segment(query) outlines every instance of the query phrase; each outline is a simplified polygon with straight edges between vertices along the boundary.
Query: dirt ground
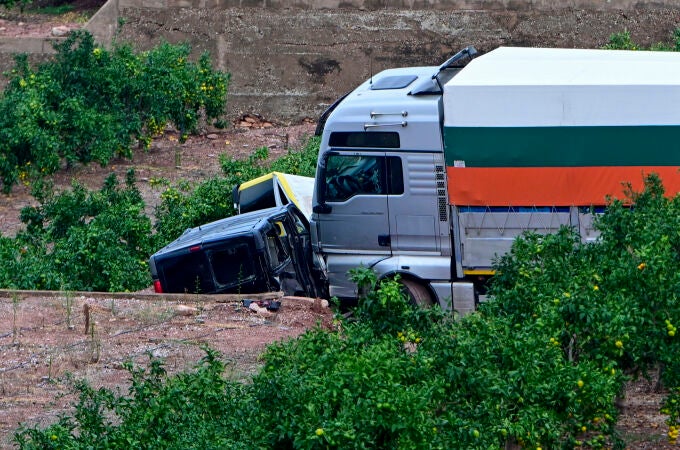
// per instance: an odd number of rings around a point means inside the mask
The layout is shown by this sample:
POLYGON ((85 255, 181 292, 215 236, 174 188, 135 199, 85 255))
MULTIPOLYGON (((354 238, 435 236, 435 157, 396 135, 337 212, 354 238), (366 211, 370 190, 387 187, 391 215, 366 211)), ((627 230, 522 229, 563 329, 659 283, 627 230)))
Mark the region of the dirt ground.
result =
POLYGON ((245 381, 259 369, 258 357, 267 344, 278 340, 292 338, 317 325, 330 327, 333 315, 330 309, 310 299, 282 298, 279 312, 255 313, 235 300, 218 302, 207 296, 191 301, 180 301, 149 294, 132 295, 128 298, 72 295, 28 296, 0 295, 0 448, 11 448, 13 433, 19 422, 46 425, 67 411, 76 397, 71 394, 65 375, 70 372, 77 379, 85 379, 94 387, 120 388, 126 394, 128 375, 122 364, 128 360, 145 367, 151 355, 163 359, 169 373, 191 370, 204 354, 200 347, 205 344, 221 352, 229 366, 227 376, 245 381), (88 320, 90 332, 85 331, 88 320))

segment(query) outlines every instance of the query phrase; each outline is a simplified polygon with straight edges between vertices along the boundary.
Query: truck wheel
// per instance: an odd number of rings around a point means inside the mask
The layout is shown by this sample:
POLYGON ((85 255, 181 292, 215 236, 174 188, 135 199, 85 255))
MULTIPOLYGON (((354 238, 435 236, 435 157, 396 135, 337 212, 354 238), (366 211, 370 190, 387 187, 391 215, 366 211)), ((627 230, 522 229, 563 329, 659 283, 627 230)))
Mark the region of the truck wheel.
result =
POLYGON ((399 281, 402 285, 407 296, 414 305, 425 308, 429 308, 434 305, 434 300, 426 287, 419 283, 408 279, 401 279, 399 281))

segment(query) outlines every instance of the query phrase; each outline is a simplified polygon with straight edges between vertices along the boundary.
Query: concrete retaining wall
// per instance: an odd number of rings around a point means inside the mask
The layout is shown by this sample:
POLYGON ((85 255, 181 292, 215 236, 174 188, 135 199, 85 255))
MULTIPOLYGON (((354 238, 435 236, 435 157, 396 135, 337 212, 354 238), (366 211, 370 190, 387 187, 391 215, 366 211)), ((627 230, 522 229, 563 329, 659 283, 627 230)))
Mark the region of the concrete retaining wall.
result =
MULTIPOLYGON (((146 1, 147 8, 133 7, 128 0, 121 0, 121 16, 126 19, 121 35, 144 49, 164 39, 173 42, 189 40, 197 51, 210 51, 219 67, 232 73, 228 115, 235 117, 243 113, 259 113, 271 120, 295 121, 305 117, 315 118, 335 99, 374 73, 389 67, 412 65, 439 64, 462 47, 473 44, 481 51, 487 51, 501 45, 593 48, 604 45, 612 33, 629 30, 636 41, 647 44, 670 39, 672 31, 680 22, 680 10, 662 3, 574 1, 570 2, 470 1, 435 2, 435 8, 374 8, 370 0, 353 0, 350 8, 344 0, 322 0, 307 6, 280 7, 275 0, 258 0, 259 7, 174 8, 165 6, 172 0, 146 1), (556 8, 555 4, 584 5, 579 8, 569 6, 556 8), (627 5, 627 9, 616 8, 611 3, 627 5), (332 2, 343 7, 324 7, 332 2)), ((224 0, 218 4, 235 3, 224 0)))
POLYGON ((131 42, 140 49, 150 48, 163 40, 171 42, 190 42, 196 55, 208 50, 219 68, 233 73, 229 92, 228 116, 233 119, 244 113, 259 113, 270 121, 295 122, 305 117, 317 118, 327 105, 371 75, 385 68, 408 65, 439 64, 462 47, 474 44, 480 51, 487 51, 501 45, 593 48, 604 45, 612 33, 630 30, 634 40, 644 45, 670 40, 672 31, 680 25, 680 1, 586 0, 554 1, 550 0, 225 0, 110 0, 86 26, 100 42, 108 44, 114 37, 131 42))

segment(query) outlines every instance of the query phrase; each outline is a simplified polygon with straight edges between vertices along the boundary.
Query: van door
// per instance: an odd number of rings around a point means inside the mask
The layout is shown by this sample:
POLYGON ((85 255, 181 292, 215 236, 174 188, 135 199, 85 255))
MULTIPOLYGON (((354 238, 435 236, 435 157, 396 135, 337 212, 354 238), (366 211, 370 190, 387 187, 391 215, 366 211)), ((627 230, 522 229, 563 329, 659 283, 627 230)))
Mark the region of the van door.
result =
POLYGON ((387 197, 389 189, 387 175, 387 158, 384 152, 366 151, 336 152, 328 152, 324 162, 325 182, 321 195, 324 205, 323 209, 315 208, 319 243, 324 253, 391 255, 391 244, 387 197))

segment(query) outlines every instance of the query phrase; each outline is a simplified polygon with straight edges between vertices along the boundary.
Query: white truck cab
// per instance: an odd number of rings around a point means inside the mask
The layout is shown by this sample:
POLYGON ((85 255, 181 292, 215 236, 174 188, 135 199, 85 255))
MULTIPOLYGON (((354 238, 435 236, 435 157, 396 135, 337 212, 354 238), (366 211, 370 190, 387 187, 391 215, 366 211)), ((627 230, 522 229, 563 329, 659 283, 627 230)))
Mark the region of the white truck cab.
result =
MULTIPOLYGON (((443 105, 442 100, 442 85, 460 71, 459 61, 473 57, 476 52, 469 47, 439 67, 417 67, 386 70, 372 77, 336 104, 320 122, 323 130, 316 178, 311 225, 315 250, 326 259, 331 295, 343 299, 356 298, 356 287, 347 277, 348 270, 361 266, 372 268, 380 278, 398 274, 416 302, 423 304, 438 302, 447 308, 453 296, 451 280, 455 279, 452 251, 452 232, 446 185, 446 173, 442 134, 443 105)), ((466 296, 465 309, 474 308, 473 285, 467 282, 462 288, 466 296)))

